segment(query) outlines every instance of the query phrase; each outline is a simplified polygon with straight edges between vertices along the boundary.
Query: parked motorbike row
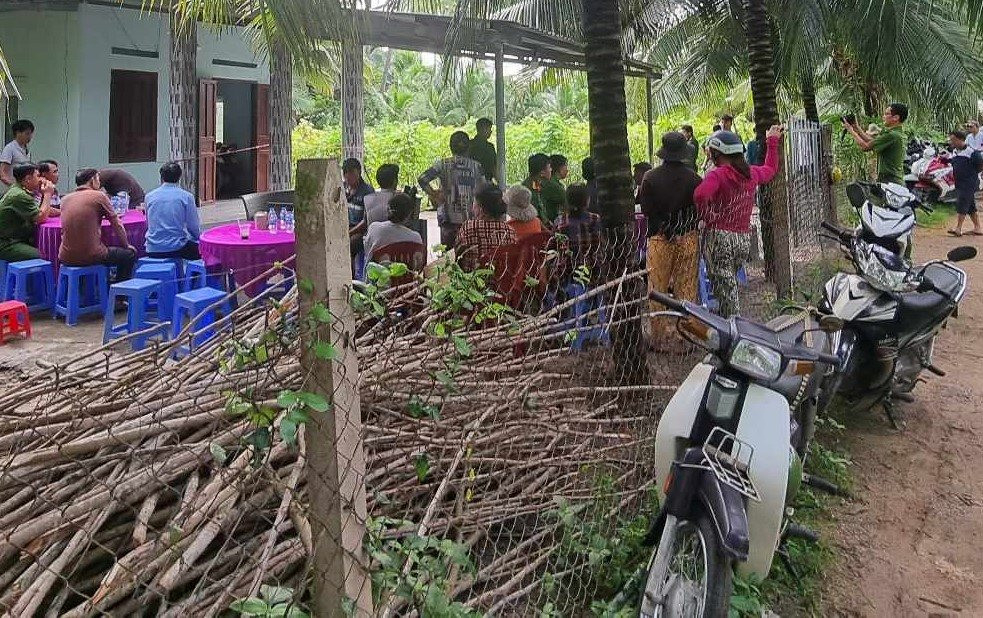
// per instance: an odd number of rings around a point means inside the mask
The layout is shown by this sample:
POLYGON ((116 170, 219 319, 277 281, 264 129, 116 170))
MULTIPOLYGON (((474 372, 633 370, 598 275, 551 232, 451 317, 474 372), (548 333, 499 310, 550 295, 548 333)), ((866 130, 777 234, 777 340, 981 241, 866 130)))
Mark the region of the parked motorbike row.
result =
POLYGON ((933 364, 934 340, 949 318, 955 316, 967 286, 966 274, 954 263, 975 257, 976 249, 966 246, 950 251, 946 259, 915 266, 904 258, 913 230, 915 209, 924 207, 912 192, 899 184, 851 184, 847 193, 860 221, 854 230, 824 222, 824 235, 837 243, 857 272, 836 274, 826 283, 821 304, 762 323, 739 317, 723 319, 701 306, 654 292, 650 297, 669 309, 662 314, 676 317, 680 335, 708 352, 680 386, 661 418, 656 437, 656 478, 662 490, 662 507, 647 539, 655 546, 644 580, 639 613, 640 617, 727 617, 734 573, 766 578, 777 553, 787 564, 786 541, 795 538, 817 541, 817 534, 791 520, 793 500, 802 484, 833 494, 843 493, 833 482, 803 473, 818 418, 837 394, 854 410, 882 406, 895 427, 894 402, 913 401, 911 393, 926 371, 942 377, 945 373, 933 364))

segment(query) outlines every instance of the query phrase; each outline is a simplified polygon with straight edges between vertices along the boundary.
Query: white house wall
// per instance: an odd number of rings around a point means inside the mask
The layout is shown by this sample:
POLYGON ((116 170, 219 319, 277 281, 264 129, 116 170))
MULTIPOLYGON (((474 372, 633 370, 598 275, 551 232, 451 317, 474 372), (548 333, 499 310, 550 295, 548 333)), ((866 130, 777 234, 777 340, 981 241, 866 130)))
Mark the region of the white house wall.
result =
MULTIPOLYGON (((169 154, 169 90, 168 69, 169 29, 164 15, 95 4, 80 4, 77 11, 19 11, 0 14, 0 44, 7 56, 24 99, 19 104, 19 117, 31 119, 38 127, 31 149, 34 160, 53 158, 62 164, 62 190, 69 190, 75 171, 81 167, 107 167, 109 148, 109 107, 111 71, 115 69, 157 72, 158 76, 158 112, 157 161, 114 165, 129 170, 147 189, 159 183, 158 170, 169 154), (113 48, 157 53, 157 58, 112 54, 113 48)), ((256 55, 239 28, 219 33, 199 27, 198 76, 269 83, 267 60, 256 55), (257 66, 231 66, 214 63, 216 59, 227 62, 253 64, 257 66)))
MULTIPOLYGON (((37 129, 30 145, 33 160, 54 159, 75 169, 79 150, 79 76, 77 71, 78 15, 70 11, 17 11, 0 14, 0 44, 7 58, 15 81, 23 98, 18 104, 18 117, 33 120, 37 129)), ((64 192, 69 186, 68 175, 63 172, 61 188, 64 192)))

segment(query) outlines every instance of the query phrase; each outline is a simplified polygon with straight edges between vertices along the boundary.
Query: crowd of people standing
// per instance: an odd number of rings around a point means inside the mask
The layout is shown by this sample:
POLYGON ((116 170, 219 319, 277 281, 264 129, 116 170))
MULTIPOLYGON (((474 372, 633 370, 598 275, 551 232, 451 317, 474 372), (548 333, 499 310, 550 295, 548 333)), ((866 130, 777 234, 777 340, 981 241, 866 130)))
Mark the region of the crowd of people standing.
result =
MULTIPOLYGON (((700 256, 705 259, 708 278, 721 314, 734 315, 740 311, 737 272, 750 258, 752 213, 757 187, 770 181, 776 173, 782 126, 769 129, 762 165, 749 164, 743 139, 733 131, 733 117, 724 115, 720 127, 701 144, 689 124, 663 135, 658 168, 644 162, 634 165, 637 211, 646 216, 648 285, 651 290, 670 291, 680 298, 697 301, 700 256), (702 149, 708 162, 701 177, 697 168, 702 149)), ((472 268, 490 260, 496 249, 550 233, 564 239, 565 248, 600 247, 604 237, 594 163, 590 157, 581 162, 582 183, 565 184, 570 172, 570 160, 563 154, 534 153, 527 158, 527 174, 521 183, 504 188, 499 182, 495 147, 489 142, 493 126, 487 118, 476 123, 474 137, 460 130, 449 136, 449 156, 438 160, 415 181, 436 208, 441 244, 455 250, 461 267, 472 268)), ((371 259, 373 252, 390 242, 423 242, 419 232, 411 228, 415 197, 396 190, 399 170, 394 164, 381 165, 376 176, 378 191, 365 180, 360 162, 351 158, 344 165, 352 255, 371 259)), ((665 330, 665 325, 652 321, 657 336, 665 330)))

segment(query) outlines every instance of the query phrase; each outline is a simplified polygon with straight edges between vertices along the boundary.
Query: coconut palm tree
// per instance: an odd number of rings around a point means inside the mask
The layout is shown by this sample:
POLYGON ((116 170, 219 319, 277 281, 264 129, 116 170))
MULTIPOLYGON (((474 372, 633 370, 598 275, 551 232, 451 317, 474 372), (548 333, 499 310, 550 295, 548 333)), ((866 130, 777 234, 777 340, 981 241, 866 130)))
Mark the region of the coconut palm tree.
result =
MULTIPOLYGON (((956 0, 767 0, 768 13, 774 17, 771 32, 780 107, 790 113, 802 106, 808 118, 818 119, 817 99, 823 98, 837 108, 862 111, 876 116, 888 96, 908 102, 915 112, 946 123, 974 108, 983 77, 983 61, 979 41, 973 36, 983 22, 971 18, 968 1, 962 13, 956 9, 956 0)), ((720 82, 733 83, 749 76, 748 47, 742 5, 732 0, 687 1, 687 14, 651 42, 648 60, 665 68, 658 104, 662 110, 713 94, 720 82)))
POLYGON ((0 99, 7 99, 13 97, 19 98, 20 96, 1 47, 0 49, 0 99))

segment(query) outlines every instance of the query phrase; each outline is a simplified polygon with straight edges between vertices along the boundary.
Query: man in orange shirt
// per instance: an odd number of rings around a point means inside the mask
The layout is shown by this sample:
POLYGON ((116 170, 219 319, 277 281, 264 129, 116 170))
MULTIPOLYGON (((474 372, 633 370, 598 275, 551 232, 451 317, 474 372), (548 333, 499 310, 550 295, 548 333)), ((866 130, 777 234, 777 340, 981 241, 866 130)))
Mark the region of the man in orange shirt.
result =
POLYGON ((101 183, 98 171, 89 167, 78 171, 76 175, 77 190, 63 197, 61 208, 62 240, 59 252, 59 262, 71 266, 84 266, 99 264, 117 267, 117 281, 130 279, 138 251, 129 243, 124 226, 114 211, 107 195, 100 190, 101 183), (122 247, 108 247, 102 242, 101 231, 103 218, 109 220, 122 247))

